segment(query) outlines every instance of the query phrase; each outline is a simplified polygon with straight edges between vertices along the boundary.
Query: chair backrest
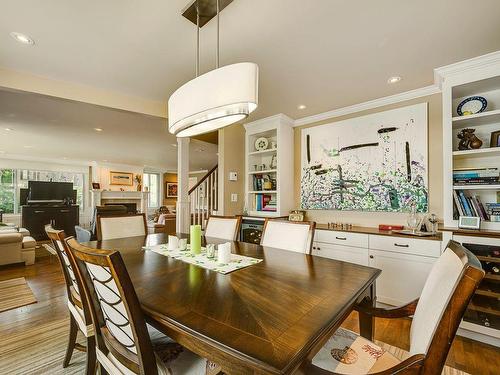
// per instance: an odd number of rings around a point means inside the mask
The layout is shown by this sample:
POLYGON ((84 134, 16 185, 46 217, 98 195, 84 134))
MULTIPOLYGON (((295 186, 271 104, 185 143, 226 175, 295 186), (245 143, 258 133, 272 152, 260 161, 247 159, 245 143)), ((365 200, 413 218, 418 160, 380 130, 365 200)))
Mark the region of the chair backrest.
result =
POLYGON ((59 260, 65 281, 68 297, 68 302, 77 307, 81 311, 83 311, 85 326, 89 326, 92 323, 87 302, 83 293, 83 284, 76 271, 76 263, 65 242, 66 235, 64 231, 54 229, 50 224, 45 226, 45 231, 52 243, 52 247, 55 251, 59 260))
POLYGON ((434 265, 427 279, 417 305, 411 328, 410 350, 411 354, 422 354, 426 355, 424 367, 443 366, 452 342, 468 304, 484 275, 481 265, 476 256, 456 242, 450 240, 446 249, 434 265))
POLYGON ((97 236, 99 240, 105 240, 129 237, 138 236, 142 236, 147 234, 147 226, 146 217, 144 213, 140 214, 135 214, 119 216, 112 216, 106 217, 98 216, 97 223, 97 236))
POLYGON ((79 243, 85 242, 89 242, 91 239, 91 232, 79 226, 75 226, 75 228, 76 238, 79 243))
POLYGON ((236 241, 238 237, 238 233, 241 225, 241 216, 209 216, 204 236, 208 237, 212 237, 232 241, 236 241))
POLYGON ((316 223, 314 222, 296 222, 270 219, 266 219, 265 222, 261 239, 261 245, 292 251, 309 254, 311 253, 312 245, 316 223))
POLYGON ((125 368, 136 374, 158 374, 155 357, 145 321, 137 296, 119 251, 101 250, 86 247, 80 244, 73 238, 69 238, 65 241, 76 261, 80 275, 83 281, 85 293, 88 298, 93 321, 96 328, 97 358, 109 373, 116 373, 111 369, 116 369, 121 373, 125 368))

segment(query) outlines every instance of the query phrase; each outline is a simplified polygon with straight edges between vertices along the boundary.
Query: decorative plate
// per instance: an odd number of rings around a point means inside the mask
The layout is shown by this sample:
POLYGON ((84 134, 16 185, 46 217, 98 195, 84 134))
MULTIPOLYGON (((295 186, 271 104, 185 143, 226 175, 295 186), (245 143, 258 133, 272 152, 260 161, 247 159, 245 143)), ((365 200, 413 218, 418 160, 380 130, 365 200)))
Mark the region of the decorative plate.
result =
POLYGON ((487 105, 487 101, 484 97, 478 96, 473 96, 465 99, 459 104, 457 108, 457 112, 459 116, 474 114, 482 112, 486 109, 487 105))
POLYGON ((258 151, 262 151, 267 149, 269 144, 269 142, 267 138, 261 137, 262 138, 258 138, 255 142, 255 149, 258 151))

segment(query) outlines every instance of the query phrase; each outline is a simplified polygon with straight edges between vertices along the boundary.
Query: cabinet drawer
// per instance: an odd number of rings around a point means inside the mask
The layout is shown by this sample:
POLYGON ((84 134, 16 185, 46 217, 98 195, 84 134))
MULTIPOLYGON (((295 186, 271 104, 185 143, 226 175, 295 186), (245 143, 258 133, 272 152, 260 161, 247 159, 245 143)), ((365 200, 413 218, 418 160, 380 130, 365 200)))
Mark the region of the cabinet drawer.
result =
POLYGON ((315 242, 313 246, 312 254, 318 256, 353 263, 368 266, 368 249, 348 246, 315 242))
POLYGON ((369 235, 369 245, 370 249, 374 249, 397 252, 407 254, 411 254, 423 256, 438 257, 440 256, 440 241, 429 240, 391 236, 385 236, 369 235))
POLYGON ((319 242, 343 245, 344 246, 351 246, 364 248, 368 248, 368 235, 361 233, 355 233, 339 231, 317 230, 315 233, 315 241, 319 242))

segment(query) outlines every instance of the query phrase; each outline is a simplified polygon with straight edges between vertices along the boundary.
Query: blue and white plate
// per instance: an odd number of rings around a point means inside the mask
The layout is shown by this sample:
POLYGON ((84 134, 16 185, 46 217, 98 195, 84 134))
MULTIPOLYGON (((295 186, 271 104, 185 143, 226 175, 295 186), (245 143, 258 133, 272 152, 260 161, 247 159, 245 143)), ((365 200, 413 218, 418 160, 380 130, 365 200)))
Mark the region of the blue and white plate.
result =
POLYGON ((470 112, 470 114, 474 114, 482 112, 486 109, 487 105, 487 101, 484 97, 478 96, 473 96, 465 99, 459 104, 457 108, 457 112, 459 116, 463 116, 465 112, 470 112))

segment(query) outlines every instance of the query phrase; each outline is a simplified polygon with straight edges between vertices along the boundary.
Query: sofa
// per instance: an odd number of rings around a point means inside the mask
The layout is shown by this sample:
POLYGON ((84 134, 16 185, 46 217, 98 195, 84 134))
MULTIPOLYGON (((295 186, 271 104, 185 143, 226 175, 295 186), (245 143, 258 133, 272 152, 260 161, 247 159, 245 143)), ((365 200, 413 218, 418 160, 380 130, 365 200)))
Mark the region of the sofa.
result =
POLYGON ((159 217, 152 220, 148 222, 148 233, 163 233, 175 235, 176 231, 176 214, 164 213, 159 215, 159 217))
POLYGON ((23 263, 26 265, 32 265, 35 261, 35 255, 36 243, 35 239, 31 237, 26 229, 21 228, 19 231, 16 229, 0 229, 0 266, 3 265, 18 263, 23 263))

